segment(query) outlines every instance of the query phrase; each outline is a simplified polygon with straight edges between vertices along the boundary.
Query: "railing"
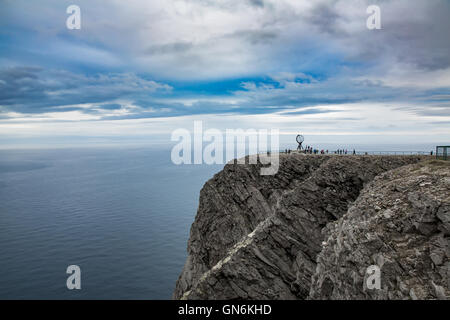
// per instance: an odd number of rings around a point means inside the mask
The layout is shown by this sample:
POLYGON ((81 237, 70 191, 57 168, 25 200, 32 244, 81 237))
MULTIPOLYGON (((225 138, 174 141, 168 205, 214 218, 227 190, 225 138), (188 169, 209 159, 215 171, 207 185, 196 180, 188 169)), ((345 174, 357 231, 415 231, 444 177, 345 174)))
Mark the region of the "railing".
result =
MULTIPOLYGON (((352 154, 361 155, 433 155, 432 152, 422 151, 357 151, 353 152, 353 150, 347 150, 347 153, 337 153, 333 151, 328 150, 328 153, 325 152, 324 154, 332 155, 336 154, 337 155, 354 155, 352 154)), ((304 153, 304 150, 300 151, 295 150, 291 150, 290 152, 297 153, 304 153)), ((280 153, 286 153, 286 150, 280 150, 280 153)), ((316 154, 321 154, 321 150, 318 150, 320 151, 316 154)))
POLYGON ((355 153, 357 154, 361 154, 378 155, 432 155, 432 152, 420 151, 359 151, 355 153))

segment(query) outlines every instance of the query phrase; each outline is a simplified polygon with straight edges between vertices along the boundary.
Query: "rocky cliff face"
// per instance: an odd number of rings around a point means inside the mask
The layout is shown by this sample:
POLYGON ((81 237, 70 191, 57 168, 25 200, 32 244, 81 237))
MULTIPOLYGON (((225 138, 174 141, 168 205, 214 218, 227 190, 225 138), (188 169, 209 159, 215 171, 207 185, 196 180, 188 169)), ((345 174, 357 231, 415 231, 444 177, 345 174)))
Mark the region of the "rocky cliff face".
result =
POLYGON ((347 213, 339 220, 328 225, 324 230, 325 240, 324 246, 317 258, 317 268, 312 280, 310 299, 443 299, 450 298, 450 162, 430 161, 407 166, 382 174, 366 187, 347 213), (367 290, 366 268, 371 265, 380 267, 381 285, 379 290, 367 290))
MULTIPOLYGON (((322 298, 345 298, 343 282, 348 283, 347 294, 360 298, 364 293, 351 292, 350 287, 363 281, 364 275, 358 277, 353 274, 372 264, 373 256, 379 248, 362 245, 359 238, 353 239, 352 221, 346 222, 347 229, 338 228, 338 224, 349 219, 350 212, 358 212, 361 199, 367 199, 364 204, 373 207, 375 211, 367 211, 370 217, 382 210, 375 197, 366 196, 366 189, 373 188, 370 182, 386 171, 417 162, 424 159, 416 156, 319 156, 292 154, 280 156, 280 171, 274 176, 259 176, 259 165, 243 165, 229 164, 202 188, 197 216, 192 226, 188 247, 188 259, 176 285, 174 299, 291 299, 322 298), (359 249, 366 260, 351 261, 350 257, 360 244, 364 247, 359 249), (342 230, 347 230, 351 236, 346 243, 346 250, 338 250, 342 247, 341 237, 342 230), (333 268, 341 268, 336 261, 349 262, 341 278, 333 268)), ((445 199, 440 199, 433 205, 443 211, 439 215, 443 224, 433 227, 429 225, 439 222, 428 217, 417 221, 418 228, 430 231, 436 238, 433 243, 440 245, 432 257, 441 264, 430 272, 431 290, 447 296, 448 283, 444 286, 441 279, 448 279, 448 249, 445 245, 448 222, 448 208, 437 203, 445 203, 445 199), (438 236, 436 230, 442 230, 442 235, 438 236)), ((355 220, 363 232, 369 226, 362 220, 355 220)), ((413 284, 405 279, 399 292, 413 284)), ((377 297, 395 298, 400 296, 389 296, 390 288, 384 297, 380 292, 377 297)), ((380 186, 378 190, 389 194, 387 187, 380 186)), ((374 229, 381 224, 374 220, 374 229)), ((435 170, 436 179, 442 175, 435 170)), ((399 218, 397 223, 403 225, 403 220, 399 218)), ((360 219, 362 214, 352 213, 360 219)), ((412 294, 422 297, 416 290, 412 294)), ((383 181, 382 176, 374 182, 383 181)))

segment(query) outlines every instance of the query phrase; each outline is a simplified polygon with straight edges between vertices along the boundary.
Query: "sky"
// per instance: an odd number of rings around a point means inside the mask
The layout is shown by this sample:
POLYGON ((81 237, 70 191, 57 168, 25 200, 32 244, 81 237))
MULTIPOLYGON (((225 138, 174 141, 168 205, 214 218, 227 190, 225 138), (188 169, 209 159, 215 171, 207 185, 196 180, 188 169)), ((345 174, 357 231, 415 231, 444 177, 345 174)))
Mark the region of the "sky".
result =
POLYGON ((277 129, 295 147, 295 134, 305 134, 305 142, 320 143, 373 144, 450 143, 450 1, 446 0, 328 0, 169 0, 49 1, 0 0, 0 148, 147 143, 169 143, 172 130, 183 128, 192 130, 194 121, 203 121, 204 128, 231 129, 277 129), (67 6, 78 5, 81 11, 81 29, 66 28, 67 6), (370 4, 380 7, 381 29, 367 29, 366 22, 369 16, 366 10, 370 4))

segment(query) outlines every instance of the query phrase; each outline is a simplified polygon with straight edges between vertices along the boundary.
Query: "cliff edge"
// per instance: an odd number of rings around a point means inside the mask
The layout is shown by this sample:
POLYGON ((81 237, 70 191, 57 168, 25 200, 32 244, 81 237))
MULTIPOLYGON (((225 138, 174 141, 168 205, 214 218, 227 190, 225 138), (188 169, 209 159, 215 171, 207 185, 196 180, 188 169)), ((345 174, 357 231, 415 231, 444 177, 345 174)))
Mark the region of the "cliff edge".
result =
POLYGON ((449 245, 448 241, 449 219, 449 166, 445 163, 420 162, 426 157, 412 156, 350 156, 286 154, 280 156, 280 169, 275 176, 260 176, 259 165, 227 164, 224 169, 207 182, 201 191, 198 212, 192 227, 188 244, 188 258, 176 285, 173 297, 179 299, 318 299, 433 297, 442 298, 448 296, 449 245), (363 290, 366 267, 377 263, 381 265, 383 290, 375 294, 363 290), (419 272, 406 279, 401 267, 412 259, 421 264, 419 268, 412 262, 411 272, 419 272), (394 236, 403 237, 401 243, 409 250, 394 250, 390 241, 394 236), (378 240, 367 241, 362 241, 366 233, 378 240), (423 279, 419 286, 413 279, 423 279), (391 270, 392 263, 401 266, 391 270), (398 188, 397 194, 393 193, 392 188, 398 188), (401 207, 397 199, 404 201, 401 207))

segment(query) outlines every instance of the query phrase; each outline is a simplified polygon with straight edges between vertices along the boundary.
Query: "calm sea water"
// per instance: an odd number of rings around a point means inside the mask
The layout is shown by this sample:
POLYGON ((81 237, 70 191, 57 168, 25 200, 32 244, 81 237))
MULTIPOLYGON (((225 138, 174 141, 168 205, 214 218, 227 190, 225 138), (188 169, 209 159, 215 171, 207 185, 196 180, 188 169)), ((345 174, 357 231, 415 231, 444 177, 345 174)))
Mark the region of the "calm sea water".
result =
MULTIPOLYGON (((222 166, 194 165, 175 166, 170 159, 170 149, 144 148, 101 148, 95 149, 22 150, 0 150, 0 299, 169 299, 186 258, 186 248, 190 226, 193 222, 198 204, 199 191, 205 182, 220 170, 222 166), (73 264, 80 266, 82 290, 67 290, 66 285, 66 267, 73 264)), ((421 146, 381 146, 361 147, 357 150, 433 150, 432 144, 421 146)), ((326 145, 332 151, 340 146, 326 145)))
POLYGON ((186 248, 190 226, 194 219, 198 203, 199 191, 205 182, 220 170, 222 166, 191 165, 174 166, 170 160, 170 150, 149 149, 85 149, 0 151, 0 299, 169 299, 186 258, 186 248), (73 264, 81 266, 81 290, 67 290, 66 285, 66 267, 73 264))

